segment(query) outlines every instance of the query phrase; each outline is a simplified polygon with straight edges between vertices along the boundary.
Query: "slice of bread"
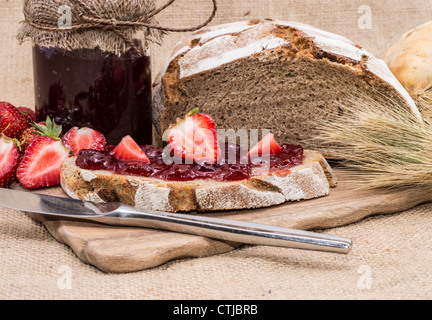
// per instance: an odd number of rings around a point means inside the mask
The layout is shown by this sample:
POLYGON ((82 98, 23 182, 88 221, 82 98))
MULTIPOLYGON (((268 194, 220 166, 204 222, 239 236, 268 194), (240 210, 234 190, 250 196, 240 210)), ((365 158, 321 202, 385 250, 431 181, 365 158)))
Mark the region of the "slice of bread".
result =
POLYGON ((211 113, 219 129, 270 129, 277 140, 301 145, 308 149, 318 150, 328 159, 325 149, 309 138, 320 135, 316 125, 318 119, 333 119, 344 114, 344 105, 367 96, 376 100, 389 98, 410 110, 421 120, 421 116, 413 100, 384 62, 365 49, 343 37, 299 23, 282 21, 263 20, 235 22, 203 29, 186 38, 177 45, 166 66, 156 78, 154 86, 153 103, 154 142, 159 144, 160 137, 177 116, 198 107, 202 113, 211 113))
POLYGON ((61 172, 61 185, 66 194, 73 198, 86 201, 101 202, 119 201, 126 204, 151 210, 170 212, 205 212, 248 209, 273 206, 289 201, 296 201, 328 196, 331 187, 336 187, 337 178, 328 163, 322 155, 316 151, 304 150, 303 164, 286 171, 275 172, 265 176, 259 176, 236 182, 224 182, 212 180, 197 180, 182 182, 174 182, 157 179, 115 174, 107 171, 99 171, 83 170, 75 164, 76 157, 69 158, 64 162, 61 172))

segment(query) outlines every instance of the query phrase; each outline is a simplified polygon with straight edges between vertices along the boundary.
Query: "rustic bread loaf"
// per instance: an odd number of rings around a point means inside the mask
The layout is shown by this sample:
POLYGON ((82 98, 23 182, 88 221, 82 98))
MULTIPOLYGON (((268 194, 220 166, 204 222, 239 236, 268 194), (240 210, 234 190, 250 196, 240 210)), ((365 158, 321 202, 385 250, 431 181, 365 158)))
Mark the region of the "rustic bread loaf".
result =
POLYGON ((159 143, 160 138, 171 123, 175 123, 176 117, 198 107, 202 113, 211 113, 219 129, 271 129, 277 140, 302 145, 306 148, 321 151, 326 158, 325 150, 308 139, 320 133, 316 127, 316 119, 330 119, 343 113, 343 106, 354 96, 360 99, 366 95, 378 100, 385 96, 409 109, 421 120, 420 115, 413 100, 391 72, 384 61, 376 58, 368 51, 343 37, 302 24, 282 21, 265 20, 261 21, 245 21, 221 25, 201 30, 178 44, 166 66, 157 77, 154 86, 154 100, 153 120, 155 131, 155 143, 159 143))
MULTIPOLYGON (((388 50, 385 60, 392 72, 415 100, 425 97, 430 97, 427 102, 432 103, 432 21, 415 28, 404 34, 395 45, 388 50)), ((419 108, 422 113, 421 107, 422 105, 420 102, 419 108)))
POLYGON ((76 157, 69 158, 64 162, 61 173, 61 185, 64 191, 72 198, 89 201, 102 202, 119 201, 130 205, 152 210, 171 212, 186 212, 195 211, 200 212, 258 208, 276 205, 289 201, 295 201, 320 197, 329 195, 329 189, 337 184, 337 178, 325 159, 318 152, 305 150, 302 164, 287 170, 263 176, 254 177, 246 180, 233 182, 224 182, 212 180, 198 180, 183 182, 174 182, 157 179, 115 174, 107 171, 99 171, 83 170, 75 164, 76 157))

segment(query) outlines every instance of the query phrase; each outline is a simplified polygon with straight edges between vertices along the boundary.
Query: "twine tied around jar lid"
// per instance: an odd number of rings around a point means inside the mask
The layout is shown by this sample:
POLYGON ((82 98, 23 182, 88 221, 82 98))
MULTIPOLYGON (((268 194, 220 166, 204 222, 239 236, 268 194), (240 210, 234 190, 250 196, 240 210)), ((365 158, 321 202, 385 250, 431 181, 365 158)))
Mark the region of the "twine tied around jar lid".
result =
POLYGON ((126 0, 109 1, 67 0, 25 0, 23 12, 25 19, 17 37, 21 44, 27 38, 31 38, 36 44, 44 46, 58 46, 68 50, 94 46, 98 46, 107 51, 119 51, 119 46, 117 41, 113 40, 112 36, 107 36, 106 32, 113 34, 125 44, 125 49, 120 51, 125 51, 128 47, 140 56, 142 53, 133 41, 133 33, 140 29, 146 29, 150 39, 161 39, 163 35, 169 32, 190 32, 198 30, 209 24, 216 15, 217 7, 217 0, 211 0, 213 5, 212 13, 206 21, 195 27, 181 28, 176 28, 160 26, 155 20, 155 16, 177 1, 171 0, 156 9, 154 0, 142 0, 138 1, 126 0), (59 7, 69 4, 75 11, 71 25, 66 28, 59 26, 59 7))

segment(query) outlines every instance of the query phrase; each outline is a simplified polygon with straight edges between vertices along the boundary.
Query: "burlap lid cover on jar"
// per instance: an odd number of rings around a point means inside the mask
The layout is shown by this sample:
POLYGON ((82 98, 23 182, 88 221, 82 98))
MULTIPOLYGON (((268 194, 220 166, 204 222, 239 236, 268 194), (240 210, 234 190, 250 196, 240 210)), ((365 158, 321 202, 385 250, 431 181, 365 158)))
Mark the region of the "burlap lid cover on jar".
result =
POLYGON ((154 0, 25 0, 23 13, 25 17, 17 37, 21 44, 25 39, 31 39, 37 45, 47 47, 53 46, 67 50, 87 48, 91 49, 97 47, 104 51, 114 52, 120 54, 130 49, 135 49, 132 40, 133 35, 140 30, 146 33, 146 39, 158 42, 162 39, 163 34, 167 32, 185 32, 197 30, 207 25, 214 18, 217 9, 216 0, 212 0, 213 4, 213 10, 209 18, 199 26, 188 28, 173 28, 160 26, 155 19, 157 14, 176 1, 172 0, 157 8, 154 0))

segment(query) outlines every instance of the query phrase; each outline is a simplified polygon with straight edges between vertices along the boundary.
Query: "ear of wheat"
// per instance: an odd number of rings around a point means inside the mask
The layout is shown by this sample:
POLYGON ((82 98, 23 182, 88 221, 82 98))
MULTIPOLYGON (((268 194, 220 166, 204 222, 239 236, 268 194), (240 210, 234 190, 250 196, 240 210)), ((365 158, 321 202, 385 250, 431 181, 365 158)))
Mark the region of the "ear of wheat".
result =
MULTIPOLYGON (((318 126, 323 134, 317 139, 320 143, 328 145, 326 151, 330 158, 338 159, 347 170, 348 174, 347 178, 355 187, 372 189, 389 188, 423 187, 432 188, 432 127, 427 121, 421 122, 410 111, 387 98, 379 101, 367 96, 360 98, 358 94, 350 99, 350 103, 342 107, 345 112, 343 116, 327 121, 323 120, 318 126)), ((431 105, 428 101, 423 101, 423 107, 431 105)))
POLYGON ((427 85, 429 86, 425 86, 418 88, 414 89, 410 91, 410 95, 412 96, 416 103, 425 120, 430 121, 432 121, 432 85, 427 85))

